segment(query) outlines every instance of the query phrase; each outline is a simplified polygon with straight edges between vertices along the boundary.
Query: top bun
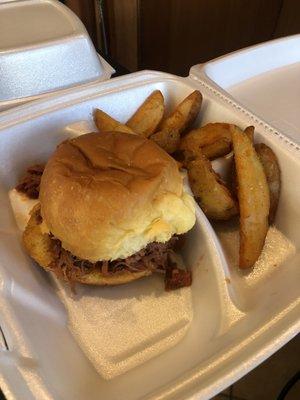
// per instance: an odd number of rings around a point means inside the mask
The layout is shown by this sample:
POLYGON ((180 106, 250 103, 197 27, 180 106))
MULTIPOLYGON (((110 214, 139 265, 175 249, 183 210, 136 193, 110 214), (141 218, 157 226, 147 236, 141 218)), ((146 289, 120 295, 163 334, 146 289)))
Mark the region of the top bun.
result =
POLYGON ((61 241, 63 247, 77 257, 94 262, 101 260, 111 260, 128 257, 145 247, 150 241, 166 242, 175 234, 182 234, 191 229, 195 222, 194 199, 183 191, 183 180, 175 160, 150 140, 131 134, 112 132, 91 133, 66 141, 59 145, 47 164, 41 180, 40 192, 41 212, 43 220, 48 230, 61 241))

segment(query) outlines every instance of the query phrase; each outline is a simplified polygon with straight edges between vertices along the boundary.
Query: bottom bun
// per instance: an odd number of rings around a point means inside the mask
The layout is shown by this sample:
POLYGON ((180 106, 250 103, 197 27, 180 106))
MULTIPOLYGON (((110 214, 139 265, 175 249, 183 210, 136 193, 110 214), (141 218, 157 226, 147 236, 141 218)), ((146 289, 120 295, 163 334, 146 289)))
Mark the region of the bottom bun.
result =
MULTIPOLYGON (((51 267, 55 261, 54 242, 51 238, 48 233, 44 233, 42 229, 42 220, 40 214, 40 206, 38 203, 31 212, 31 216, 23 234, 23 242, 26 249, 30 256, 42 267, 46 270, 54 273, 61 280, 63 276, 57 274, 57 271, 51 267)), ((117 272, 113 274, 107 275, 102 274, 100 271, 94 270, 89 273, 81 275, 72 279, 72 283, 75 282, 92 285, 118 285, 130 282, 151 274, 151 270, 146 270, 137 272, 123 271, 117 272)))

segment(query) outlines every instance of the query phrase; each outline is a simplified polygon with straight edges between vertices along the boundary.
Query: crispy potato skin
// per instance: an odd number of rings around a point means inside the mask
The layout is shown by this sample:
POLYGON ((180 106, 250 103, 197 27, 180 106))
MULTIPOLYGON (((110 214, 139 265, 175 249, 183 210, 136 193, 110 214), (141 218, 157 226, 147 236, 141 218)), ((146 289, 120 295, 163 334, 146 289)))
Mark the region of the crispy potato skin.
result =
POLYGON ((200 128, 192 130, 183 137, 180 144, 180 149, 184 154, 186 159, 192 159, 196 158, 202 154, 204 154, 207 158, 212 159, 228 154, 231 150, 231 141, 230 124, 226 123, 209 123, 204 126, 200 128))
POLYGON ((151 140, 152 140, 158 144, 156 145, 158 145, 168 153, 170 154, 174 153, 178 149, 180 141, 180 136, 179 132, 175 130, 173 131, 162 130, 158 132, 151 136, 151 140))
POLYGON ((155 90, 148 97, 132 116, 127 122, 126 125, 135 132, 140 135, 148 138, 152 134, 156 131, 158 126, 161 122, 164 115, 165 108, 164 103, 164 99, 162 94, 159 90, 155 90))
POLYGON ((254 140, 254 135, 255 127, 253 126, 249 126, 245 128, 244 132, 248 137, 249 139, 253 144, 254 140))
POLYGON ((218 220, 227 220, 238 213, 237 204, 226 187, 222 182, 217 174, 212 169, 210 161, 203 155, 202 156, 193 161, 189 162, 187 166, 190 185, 196 199, 206 216, 211 219, 218 220))
POLYGON ((238 188, 237 186, 237 191, 239 203, 240 215, 240 255, 239 264, 240 268, 250 268, 254 265, 262 251, 268 229, 268 218, 270 206, 270 201, 269 190, 266 177, 261 163, 252 143, 247 134, 234 125, 231 129, 238 188))
POLYGON ((196 90, 188 96, 179 104, 171 115, 162 121, 159 128, 159 131, 149 137, 159 145, 166 151, 171 154, 177 150, 179 146, 180 142, 180 138, 184 133, 187 129, 189 129, 194 122, 200 110, 202 102, 202 96, 200 92, 196 90))
POLYGON ((195 120, 200 110, 202 102, 202 96, 200 92, 196 90, 188 96, 178 105, 170 116, 163 120, 159 130, 178 130, 181 135, 185 130, 189 129, 195 120))
POLYGON ((213 160, 219 157, 221 157, 230 153, 231 149, 231 141, 229 141, 225 138, 223 138, 209 145, 202 147, 202 152, 208 159, 213 160))
MULTIPOLYGON (((237 185, 238 187, 237 181, 235 164, 233 161, 231 171, 231 183, 230 185, 231 191, 235 198, 237 198, 237 185)), ((254 130, 255 130, 254 126, 249 126, 245 128, 244 132, 252 143, 254 142, 254 130)))
POLYGON ((255 145, 255 149, 262 164, 266 177, 269 189, 270 195, 270 205, 269 220, 269 224, 273 223, 275 218, 279 200, 281 188, 281 173, 278 161, 276 156, 270 147, 262 143, 255 145))
POLYGON ((105 132, 113 131, 118 132, 122 132, 134 134, 135 132, 129 127, 117 121, 113 118, 100 109, 96 109, 94 112, 94 122, 100 133, 105 132))
MULTIPOLYGON (((230 128, 232 124, 226 123, 209 123, 202 127, 192 130, 183 137, 180 144, 180 149, 184 154, 186 159, 192 159, 197 158, 200 153, 204 154, 210 160, 226 155, 232 150, 232 142, 230 128)), ((245 132, 253 143, 254 131, 254 126, 250 126, 245 129, 245 132)))

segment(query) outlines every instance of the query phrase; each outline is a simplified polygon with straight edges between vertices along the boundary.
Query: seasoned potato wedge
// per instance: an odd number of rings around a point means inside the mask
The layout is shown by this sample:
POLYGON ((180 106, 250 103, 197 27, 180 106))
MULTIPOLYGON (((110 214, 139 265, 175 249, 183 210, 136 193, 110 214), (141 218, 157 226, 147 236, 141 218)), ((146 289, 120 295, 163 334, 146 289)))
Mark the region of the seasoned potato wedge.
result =
MULTIPOLYGON (((231 191, 235 198, 236 196, 237 198, 237 189, 238 183, 237 185, 236 169, 234 161, 233 160, 231 171, 231 178, 230 176, 231 182, 231 186, 230 184, 231 191)), ((253 144, 254 140, 254 126, 249 126, 245 128, 244 132, 248 137, 249 139, 253 144)))
POLYGON ((230 184, 229 182, 231 192, 236 199, 238 196, 237 191, 238 193, 238 186, 236 172, 236 168, 235 163, 233 158, 232 162, 230 174, 229 178, 230 180, 230 184))
POLYGON ((135 132, 129 127, 119 122, 107 114, 103 111, 99 109, 96 109, 94 113, 94 121, 99 131, 99 132, 112 131, 130 133, 134 134, 135 132))
POLYGON ((203 147, 202 148, 202 152, 208 159, 213 160, 219 157, 221 157, 231 152, 231 141, 228 141, 228 139, 224 138, 203 147))
POLYGON ((148 137, 155 132, 162 119, 164 115, 164 99, 162 94, 159 90, 155 90, 144 102, 137 110, 127 122, 126 125, 139 135, 146 137, 148 137))
POLYGON ((232 197, 229 191, 220 179, 218 175, 213 171, 210 161, 203 155, 188 163, 187 167, 189 180, 192 192, 193 192, 196 199, 202 209, 208 218, 219 220, 227 220, 238 213, 237 205, 235 201, 232 197))
POLYGON ((254 126, 249 126, 245 128, 244 132, 248 137, 249 139, 253 144, 254 140, 254 130, 255 130, 254 126))
MULTIPOLYGON (((200 128, 192 130, 182 138, 180 145, 180 151, 184 153, 185 159, 189 160, 197 158, 199 152, 203 154, 211 160, 225 155, 231 152, 232 144, 230 128, 231 124, 227 123, 208 123, 208 124, 200 128)), ((254 126, 250 126, 246 128, 245 132, 253 141, 254 131, 254 126)))
POLYGON ((249 268, 253 266, 261 253, 265 240, 268 229, 268 219, 270 204, 269 190, 265 174, 261 163, 250 139, 242 130, 235 126, 231 126, 231 130, 233 146, 237 180, 237 186, 240 214, 240 245, 239 264, 240 268, 249 268))
POLYGON ((270 203, 269 222, 271 225, 274 221, 278 205, 281 187, 281 174, 279 164, 276 156, 270 147, 262 143, 255 145, 255 149, 263 166, 267 181, 269 189, 270 195, 270 203))
POLYGON ((196 118, 200 110, 202 102, 202 95, 197 89, 188 96, 178 105, 170 116, 163 120, 159 130, 167 130, 171 132, 175 130, 181 134, 192 125, 196 118))
POLYGON ((168 153, 171 154, 175 152, 178 149, 180 141, 180 134, 177 130, 171 131, 165 130, 161 130, 152 135, 150 139, 154 141, 162 148, 168 153))
POLYGON ((202 127, 193 130, 188 133, 182 140, 183 143, 187 143, 191 142, 192 147, 196 145, 199 147, 203 147, 211 144, 221 139, 225 138, 231 142, 230 124, 226 123, 208 123, 202 127))
POLYGON ((197 158, 199 154, 204 154, 207 158, 212 159, 222 156, 229 153, 231 149, 231 141, 230 124, 226 123, 208 123, 208 124, 200 128, 192 130, 186 135, 182 139, 180 145, 180 149, 184 154, 186 159, 192 159, 197 158))
POLYGON ((188 96, 179 104, 171 115, 161 122, 159 131, 151 135, 150 139, 152 139, 166 151, 170 154, 178 150, 180 139, 181 134, 192 125, 198 114, 200 110, 202 102, 202 96, 200 92, 196 90, 188 96))

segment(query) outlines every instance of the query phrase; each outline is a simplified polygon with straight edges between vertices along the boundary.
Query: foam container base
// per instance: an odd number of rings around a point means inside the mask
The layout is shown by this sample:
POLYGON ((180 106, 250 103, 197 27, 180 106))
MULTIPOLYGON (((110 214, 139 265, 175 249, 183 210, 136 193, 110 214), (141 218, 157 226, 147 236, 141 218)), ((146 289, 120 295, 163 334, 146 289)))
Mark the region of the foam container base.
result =
MULTIPOLYGON (((300 172, 300 156, 296 146, 266 123, 247 111, 194 75, 182 78, 167 74, 146 71, 114 79, 108 82, 70 91, 66 94, 34 102, 3 113, 0 118, 0 301, 1 312, 0 322, 7 344, 0 352, 0 385, 9 399, 99 399, 99 395, 107 400, 123 398, 127 400, 190 399, 208 399, 245 374, 269 356, 299 332, 300 299, 300 260, 298 227, 300 222, 298 176, 300 172), (174 346, 164 347, 143 362, 111 379, 105 379, 97 371, 98 349, 89 345, 89 335, 78 337, 85 334, 85 319, 76 319, 68 312, 70 301, 82 312, 89 297, 98 298, 104 305, 109 319, 109 302, 116 311, 118 301, 129 299, 129 311, 139 306, 141 296, 155 296, 158 312, 165 295, 162 282, 154 276, 120 288, 85 288, 80 299, 73 299, 58 295, 59 290, 49 275, 35 265, 24 253, 21 243, 21 234, 15 223, 8 196, 8 192, 29 164, 46 160, 59 142, 74 133, 74 127, 91 122, 93 109, 99 107, 123 123, 154 89, 160 89, 164 94, 168 110, 194 89, 199 89, 205 98, 197 124, 219 121, 236 123, 243 128, 250 124, 256 126, 256 141, 270 145, 277 155, 282 171, 282 192, 275 225, 269 232, 266 248, 254 270, 246 275, 236 269, 236 224, 218 225, 212 227, 201 211, 197 208, 197 224, 191 232, 183 252, 184 261, 193 269, 194 283, 189 291, 192 316, 185 331, 174 346)), ((128 346, 130 355, 140 353, 138 349, 128 346)), ((101 335, 102 326, 95 326, 94 335, 101 335)), ((120 340, 117 334, 112 334, 113 346, 120 340)), ((144 351, 149 344, 145 342, 140 350, 144 351)), ((158 328, 160 340, 164 331, 158 328)), ((141 340, 135 330, 136 340, 141 340)))

